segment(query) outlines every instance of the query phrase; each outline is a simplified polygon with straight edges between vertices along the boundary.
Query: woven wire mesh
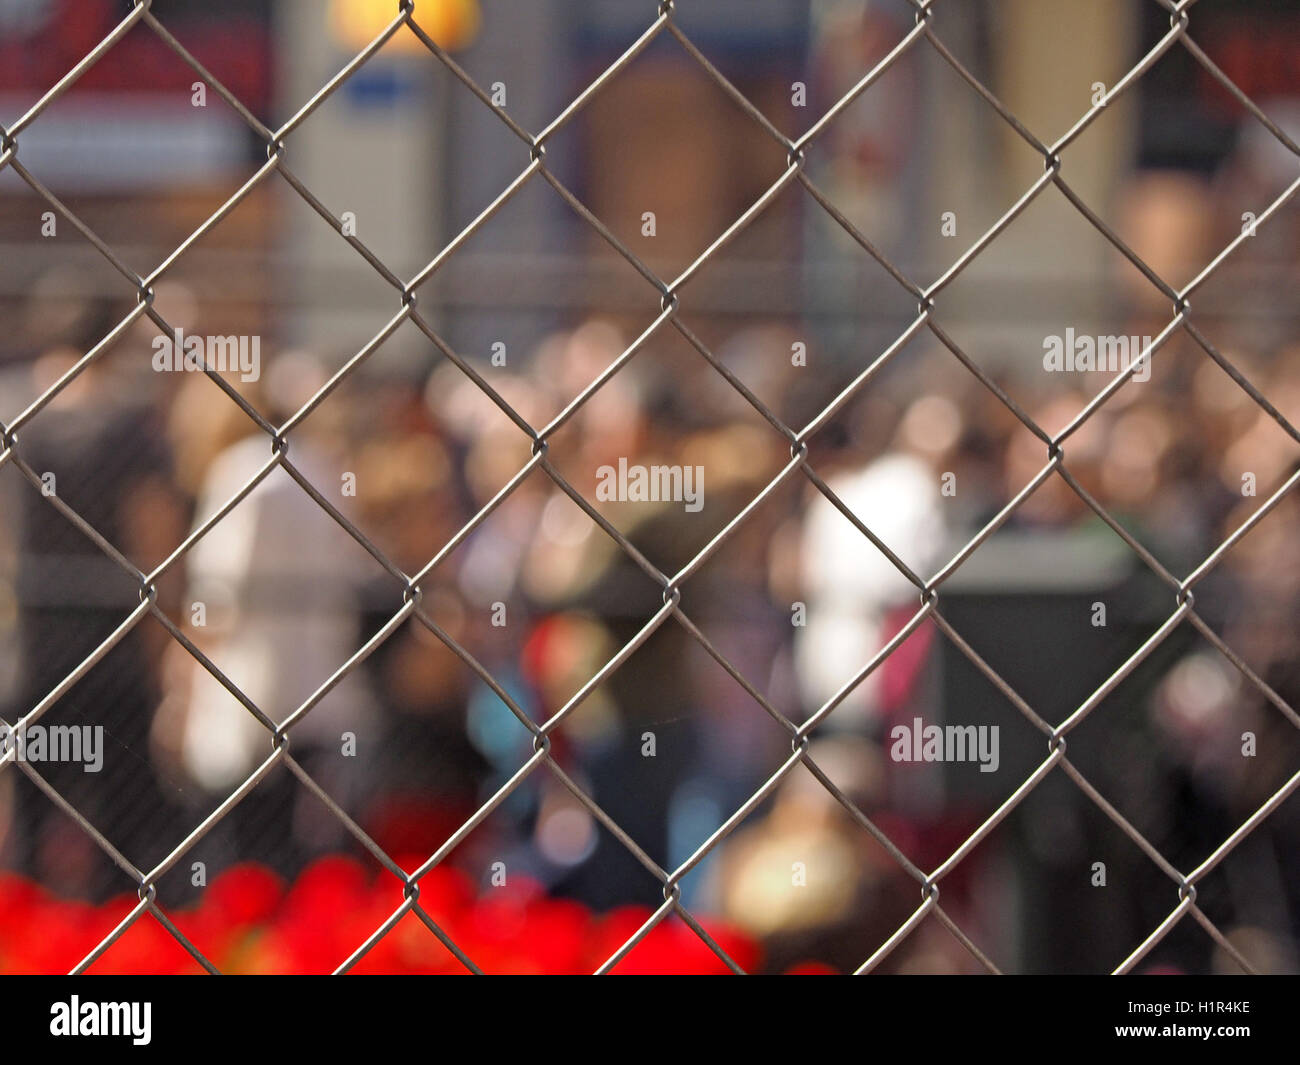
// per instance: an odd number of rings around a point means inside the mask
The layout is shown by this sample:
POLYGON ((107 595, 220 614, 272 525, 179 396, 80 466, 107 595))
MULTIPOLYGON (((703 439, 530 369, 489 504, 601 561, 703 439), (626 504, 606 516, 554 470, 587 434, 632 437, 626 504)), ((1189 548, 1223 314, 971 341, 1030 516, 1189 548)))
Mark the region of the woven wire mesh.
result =
MULTIPOLYGON (((679 25, 674 0, 651 6, 643 34, 537 133, 525 129, 423 29, 415 0, 400 2, 389 24, 277 129, 264 124, 172 35, 144 0, 137 0, 125 18, 22 116, 0 129, 0 170, 6 167, 79 231, 136 292, 136 306, 111 332, 29 405, 0 423, 0 466, 12 466, 39 493, 42 475, 24 458, 23 429, 133 324, 146 317, 168 336, 174 330, 155 305, 155 287, 185 254, 260 185, 280 178, 392 288, 392 318, 283 424, 272 423, 211 366, 206 376, 266 436, 267 458, 254 477, 146 573, 56 494, 45 499, 129 577, 139 589, 139 603, 103 643, 10 727, 20 734, 39 720, 143 619, 153 617, 265 728, 271 746, 265 760, 153 868, 138 868, 34 767, 7 750, 0 768, 25 774, 138 885, 138 905, 73 970, 84 972, 137 921, 150 914, 205 970, 218 971, 157 902, 157 884, 279 764, 289 769, 401 885, 402 901, 337 970, 348 972, 408 914, 413 914, 473 973, 479 966, 421 905, 420 882, 534 773, 551 774, 662 886, 663 902, 598 970, 610 971, 657 925, 676 914, 727 966, 742 970, 682 902, 681 881, 764 802, 796 767, 803 765, 914 881, 919 892, 914 911, 857 970, 870 973, 925 921, 938 921, 985 970, 998 968, 945 910, 942 882, 1049 774, 1065 774, 1169 879, 1169 913, 1115 969, 1128 973, 1185 918, 1191 917, 1246 971, 1254 967, 1197 904, 1197 886, 1300 785, 1300 771, 1291 776, 1195 868, 1178 869, 1080 772, 1066 751, 1070 734, 1180 626, 1190 625, 1229 659, 1248 683, 1298 728, 1300 715, 1198 615, 1194 590, 1300 480, 1295 472, 1189 573, 1174 574, 1080 484, 1070 470, 1069 441, 1174 335, 1186 334, 1295 442, 1300 433, 1199 329, 1191 299, 1246 239, 1245 232, 1219 251, 1188 284, 1176 289, 1145 263, 1070 185, 1069 149, 1116 99, 1129 91, 1167 51, 1182 48, 1295 157, 1300 148, 1216 66, 1194 38, 1193 0, 1156 0, 1168 13, 1168 31, 1055 142, 1041 141, 943 43, 943 0, 911 0, 915 21, 878 62, 795 139, 786 135, 718 69, 679 25), (533 754, 442 846, 414 870, 400 867, 296 760, 290 740, 317 703, 409 620, 425 627, 494 691, 532 738, 533 754), (243 693, 158 605, 157 583, 277 468, 292 477, 320 508, 382 566, 402 594, 402 607, 285 720, 277 723, 243 693), (79 218, 22 160, 22 135, 136 25, 147 27, 232 107, 266 148, 266 162, 154 269, 141 275, 79 218), (658 295, 660 313, 626 349, 545 425, 533 425, 440 336, 418 307, 418 291, 521 189, 540 180, 550 186, 658 295), (294 463, 294 431, 408 320, 528 438, 532 457, 425 565, 406 573, 294 463), (736 681, 789 737, 789 757, 684 862, 664 869, 563 769, 551 751, 555 731, 662 626, 678 626, 736 681), (393 271, 298 178, 288 161, 295 131, 334 93, 397 34, 411 35, 519 141, 519 174, 418 272, 406 280, 393 271), (534 721, 490 671, 436 621, 423 602, 422 584, 528 477, 542 472, 589 517, 662 592, 662 604, 567 702, 542 722, 534 721), (743 675, 682 609, 683 588, 774 492, 801 477, 828 501, 916 587, 916 607, 907 623, 824 704, 798 724, 743 675), (789 462, 676 573, 659 569, 558 470, 547 455, 551 439, 662 330, 675 330, 789 447, 789 462), (928 619, 1043 735, 1042 762, 935 868, 920 868, 834 782, 809 753, 814 731, 928 619), (1051 477, 1061 480, 1166 584, 1173 599, 1168 617, 1122 665, 1061 721, 1046 721, 944 618, 944 584, 1051 477), (1042 468, 934 574, 916 573, 839 498, 810 462, 809 442, 864 390, 914 337, 927 331, 1000 402, 1042 445, 1042 468), (782 173, 676 277, 660 277, 562 182, 547 164, 547 145, 624 69, 660 38, 670 38, 787 157, 782 173), (1147 347, 1059 432, 1047 433, 941 326, 945 291, 1032 203, 1053 187, 1168 300, 1168 321, 1147 347), (788 188, 799 186, 916 302, 912 323, 804 426, 787 425, 688 326, 692 279, 788 188), (932 49, 1043 161, 1042 175, 930 285, 917 284, 844 215, 807 172, 825 132, 896 63, 915 49, 932 49)), ((1264 228, 1300 187, 1298 175, 1255 221, 1264 228)))

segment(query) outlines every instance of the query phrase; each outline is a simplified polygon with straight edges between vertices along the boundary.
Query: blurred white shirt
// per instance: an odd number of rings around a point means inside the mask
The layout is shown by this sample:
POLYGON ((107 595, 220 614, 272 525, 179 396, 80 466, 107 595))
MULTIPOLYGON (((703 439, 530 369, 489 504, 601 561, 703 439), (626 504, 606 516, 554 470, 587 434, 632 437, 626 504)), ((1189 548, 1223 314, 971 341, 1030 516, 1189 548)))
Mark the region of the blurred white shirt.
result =
MULTIPOLYGON (((275 722, 283 722, 359 648, 357 592, 366 573, 367 553, 282 469, 275 469, 187 554, 188 601, 205 603, 209 627, 200 644, 226 676, 275 722)), ((182 745, 184 765, 197 781, 213 790, 223 790, 244 779, 271 751, 270 733, 200 666, 191 692, 182 745)), ((342 731, 357 731, 376 711, 364 679, 354 670, 294 725, 289 736, 340 745, 342 731)), ((271 456, 268 439, 259 435, 234 444, 214 459, 201 492, 196 525, 223 506, 271 456)), ((296 439, 290 456, 296 468, 323 494, 339 482, 339 471, 326 464, 306 439, 296 439)))
MULTIPOLYGON (((919 589, 819 492, 808 510, 802 537, 800 568, 807 608, 806 624, 795 632, 795 663, 806 712, 815 712, 872 659, 887 639, 882 630, 889 610, 905 604, 920 606, 919 589)), ((904 453, 889 453, 858 471, 841 473, 827 480, 828 486, 857 517, 924 581, 934 574, 947 537, 937 475, 923 460, 904 453)), ((839 704, 829 717, 830 727, 858 727, 877 710, 880 666, 839 704)))

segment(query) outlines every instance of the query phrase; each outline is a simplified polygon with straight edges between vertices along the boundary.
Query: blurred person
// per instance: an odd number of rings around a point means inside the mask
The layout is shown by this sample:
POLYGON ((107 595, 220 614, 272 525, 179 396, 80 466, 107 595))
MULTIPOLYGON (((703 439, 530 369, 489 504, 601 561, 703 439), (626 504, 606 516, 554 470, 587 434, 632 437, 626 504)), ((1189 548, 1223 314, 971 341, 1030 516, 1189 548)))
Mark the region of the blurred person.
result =
MULTIPOLYGON (((369 834, 390 854, 432 854, 476 811, 490 767, 486 756, 472 743, 466 724, 470 697, 477 678, 452 650, 420 622, 412 620, 390 635, 367 659, 362 669, 374 694, 381 715, 367 741, 378 750, 356 817, 369 834)), ((467 621, 463 607, 450 592, 426 590, 421 606, 452 638, 465 645, 467 621)), ((363 637, 369 636, 391 617, 392 611, 371 610, 363 616, 363 637)))
MULTIPOLYGON (((731 795, 736 778, 752 782, 749 736, 729 736, 733 762, 726 773, 708 774, 725 755, 717 751, 707 763, 700 763, 702 729, 716 711, 687 663, 693 642, 678 624, 662 624, 566 721, 562 730, 593 798, 661 865, 671 860, 675 798, 687 781, 705 779, 720 786, 721 820, 740 802, 731 795), (653 732, 666 753, 652 760, 643 754, 645 732, 653 732)), ((547 459, 579 490, 588 493, 595 470, 622 457, 639 463, 704 465, 710 478, 698 511, 684 512, 680 501, 602 500, 598 511, 663 573, 679 571, 758 492, 763 468, 779 469, 751 430, 728 424, 720 427, 697 425, 671 389, 657 388, 654 375, 621 371, 557 436, 547 459)), ((663 590, 559 488, 548 493, 523 560, 521 586, 537 613, 550 613, 534 628, 526 658, 538 688, 543 717, 556 712, 618 649, 630 643, 663 604, 663 590), (605 648, 592 661, 592 648, 605 648)), ((558 887, 598 907, 633 901, 656 903, 659 888, 630 862, 617 839, 600 832, 592 849, 558 887)), ((611 328, 589 322, 564 342, 549 349, 549 379, 563 382, 561 403, 579 393, 622 353, 623 337, 611 328)), ((733 597, 740 589, 717 578, 713 566, 693 577, 687 597, 698 594, 704 611, 724 586, 733 597)), ((565 821, 576 825, 584 814, 562 810, 565 821)), ((761 588, 761 566, 755 565, 753 583, 761 588)))
MULTIPOLYGON (((389 853, 432 853, 473 813, 489 770, 487 760, 469 739, 467 718, 470 696, 479 679, 440 638, 416 618, 397 629, 373 651, 362 668, 381 710, 373 788, 366 798, 360 822, 389 853)), ((457 472, 463 447, 444 437, 419 391, 398 384, 365 397, 364 408, 381 402, 389 414, 360 446, 356 464, 362 504, 362 526, 388 556, 407 573, 417 573, 453 539, 469 516, 457 472)), ((446 559, 422 580, 421 610, 471 654, 482 640, 490 615, 466 602, 456 582, 459 557, 446 559)), ((396 609, 392 575, 383 571, 366 583, 362 603, 362 639, 368 639, 390 621, 396 609)), ((499 663, 489 660, 488 667, 495 675, 499 663)))
MULTIPOLYGON (((158 410, 138 393, 120 339, 63 388, 17 435, 17 454, 48 482, 51 492, 145 573, 158 564, 184 536, 185 503, 171 487, 171 456, 158 410)), ((139 585, 11 466, 7 474, 10 499, 3 510, 16 524, 17 677, 3 716, 11 722, 31 711, 113 633, 140 601, 139 585)), ((138 761, 147 744, 151 708, 160 694, 160 658, 169 638, 160 627, 146 621, 134 627, 49 709, 42 722, 104 728, 115 753, 138 761)), ((51 804, 25 775, 9 772, 17 795, 10 845, 14 865, 70 894, 95 895, 106 890, 110 863, 95 843, 51 804)), ((120 757, 99 786, 88 786, 81 764, 47 763, 38 771, 130 858, 142 862, 156 852, 155 829, 172 805, 149 766, 123 775, 120 757)), ((28 401, 47 392, 126 315, 110 301, 61 295, 37 284, 29 311, 32 321, 46 327, 41 355, 29 366, 26 388, 6 393, 6 400, 28 401)), ((158 604, 163 610, 175 607, 177 579, 169 574, 158 582, 158 604)))
MULTIPOLYGON (((807 604, 807 623, 795 631, 795 663, 807 713, 811 714, 836 694, 899 631, 901 614, 911 615, 919 606, 919 589, 819 492, 808 504, 800 549, 801 582, 807 604)), ((924 582, 932 576, 948 543, 950 521, 940 494, 944 463, 961 437, 962 419, 956 404, 942 395, 930 395, 914 401, 901 418, 889 449, 855 470, 847 470, 826 478, 829 489, 924 582)), ((880 714, 881 670, 876 670, 847 694, 827 721, 834 728, 861 728, 880 714)))
MULTIPOLYGON (((281 723, 301 705, 359 648, 358 593, 365 574, 365 553, 284 469, 276 467, 185 556, 187 603, 204 605, 204 625, 190 626, 188 635, 238 689, 275 722, 281 723)), ((175 682, 159 707, 154 730, 156 749, 197 789, 202 812, 234 791, 272 751, 272 734, 180 646, 174 658, 175 682)), ((263 780, 214 830, 214 840, 242 859, 262 860, 291 875, 308 855, 341 846, 346 829, 285 770, 263 780)), ((363 781, 374 725, 375 703, 362 674, 354 669, 323 696, 292 730, 291 755, 345 808, 363 781), (355 762, 340 753, 345 731, 359 737, 355 762)), ((224 448, 212 459, 204 478, 195 515, 198 528, 240 491, 273 455, 270 439, 259 430, 224 448)), ((286 352, 266 374, 266 402, 277 418, 287 417, 326 382, 325 370, 312 355, 286 352)), ((325 432, 324 407, 293 431, 289 460, 318 491, 340 483, 341 463, 333 437, 325 432)))
MULTIPOLYGON (((1211 853, 1270 798, 1279 784, 1288 778, 1300 753, 1300 737, 1294 724, 1218 652, 1206 649, 1186 656, 1165 676, 1150 707, 1160 750, 1148 786, 1165 792, 1165 804, 1149 837, 1157 848, 1181 868, 1211 853), (1257 754, 1243 757, 1244 735, 1254 736, 1257 754)), ((1235 847, 1217 875, 1199 884, 1201 904, 1227 922, 1247 928, 1227 931, 1249 961, 1265 972, 1294 972, 1300 957, 1300 894, 1297 885, 1300 822, 1290 804, 1284 804, 1235 847)), ((1293 657, 1262 668, 1263 679, 1284 703, 1294 708, 1300 700, 1299 671, 1293 657)), ((1234 627, 1225 634, 1228 645, 1258 662, 1248 631, 1234 627)), ((1241 970, 1219 950, 1215 966, 1236 972, 1241 970)))
MULTIPOLYGON (((789 735, 704 647, 693 640, 687 645, 681 665, 698 706, 695 754, 669 808, 672 864, 684 862, 713 830, 742 806, 789 753, 789 735)), ((683 610, 725 660, 776 707, 788 709, 798 701, 789 679, 790 609, 784 602, 774 602, 765 581, 771 544, 786 516, 786 509, 776 504, 783 494, 797 498, 797 479, 731 529, 725 546, 692 576, 683 598, 683 610)), ((765 426, 738 421, 694 432, 683 441, 679 457, 683 464, 697 464, 708 471, 710 492, 721 495, 720 515, 736 514, 762 491, 789 458, 788 444, 765 426)), ((688 901, 705 879, 704 874, 683 885, 688 901)), ((699 864, 703 874, 713 860, 710 854, 699 864)))

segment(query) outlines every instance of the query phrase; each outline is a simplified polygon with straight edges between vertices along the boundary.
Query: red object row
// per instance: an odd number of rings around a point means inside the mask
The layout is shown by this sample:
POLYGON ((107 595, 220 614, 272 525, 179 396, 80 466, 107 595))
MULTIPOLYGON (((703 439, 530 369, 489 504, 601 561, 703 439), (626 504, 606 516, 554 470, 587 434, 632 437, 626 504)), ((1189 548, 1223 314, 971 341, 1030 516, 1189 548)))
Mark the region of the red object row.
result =
MULTIPOLYGON (((403 883, 385 871, 373 874, 353 858, 335 856, 317 860, 290 886, 261 865, 243 864, 226 869, 198 893, 196 904, 162 911, 195 948, 224 973, 329 974, 344 964, 403 903, 403 883)), ((598 916, 577 902, 547 897, 536 884, 513 877, 510 886, 477 891, 470 878, 457 869, 437 867, 420 880, 419 907, 484 973, 591 974, 616 952, 651 915, 644 907, 623 907, 598 916)), ((138 906, 138 898, 126 895, 97 906, 58 898, 24 878, 0 873, 0 973, 67 973, 79 964, 138 906)), ((356 974, 456 974, 468 971, 415 912, 408 912, 350 968, 356 974)), ((203 972, 201 966, 151 912, 146 911, 87 968, 91 974, 186 974, 203 972)), ((646 935, 613 969, 620 974, 723 974, 728 968, 680 918, 671 914, 646 935)), ((701 925, 743 970, 754 972, 762 962, 759 946, 750 937, 717 921, 703 919, 701 925)))

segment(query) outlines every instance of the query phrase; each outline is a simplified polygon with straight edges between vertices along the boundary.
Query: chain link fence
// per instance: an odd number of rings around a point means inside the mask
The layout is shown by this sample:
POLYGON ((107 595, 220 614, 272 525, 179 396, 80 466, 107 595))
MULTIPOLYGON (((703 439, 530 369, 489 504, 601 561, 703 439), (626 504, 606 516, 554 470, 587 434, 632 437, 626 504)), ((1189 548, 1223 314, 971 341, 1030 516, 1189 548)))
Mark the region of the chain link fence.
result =
MULTIPOLYGON (((1194 592, 1234 547, 1292 491, 1300 477, 1295 471, 1202 561, 1187 573, 1170 572, 1071 472, 1070 441, 1175 335, 1189 338, 1295 442, 1300 432, 1199 328, 1193 305, 1197 293, 1251 235, 1244 232, 1216 254, 1190 282, 1177 289, 1150 267, 1070 185, 1070 147, 1171 49, 1184 49, 1294 157, 1300 147, 1224 74, 1196 42, 1195 0, 1154 0, 1168 12, 1168 31, 1055 142, 1042 141, 944 45, 944 0, 911 0, 915 23, 858 82, 796 137, 790 137, 728 79, 680 26, 674 0, 651 4, 643 34, 538 132, 525 129, 423 28, 416 0, 400 2, 387 27, 278 128, 269 128, 187 50, 143 0, 137 0, 127 16, 26 112, 0 130, 0 162, 78 231, 136 291, 135 308, 73 366, 21 411, 0 411, 0 467, 9 466, 134 583, 140 600, 109 636, 18 720, 6 723, 18 737, 38 722, 145 618, 153 617, 265 730, 271 753, 153 868, 138 868, 30 763, 7 748, 0 769, 24 774, 138 885, 138 905, 73 970, 84 972, 145 914, 160 923, 206 971, 219 971, 160 905, 156 886, 279 765, 289 770, 401 887, 401 902, 337 970, 349 971, 411 913, 472 973, 480 967, 421 905, 421 881, 531 777, 550 773, 662 886, 662 904, 598 969, 609 972, 660 923, 676 914, 731 970, 743 971, 684 903, 681 884, 801 765, 915 883, 916 908, 857 969, 871 973, 925 922, 939 922, 984 970, 999 969, 944 907, 943 883, 1047 777, 1064 775, 1168 877, 1168 915, 1115 967, 1118 974, 1132 971, 1181 922, 1192 919, 1246 972, 1256 968, 1198 905, 1198 885, 1300 786, 1300 771, 1290 776, 1194 869, 1175 866, 1078 770, 1067 750, 1071 734, 1180 627, 1192 626, 1230 661, 1247 683, 1293 725, 1300 726, 1298 713, 1199 615, 1194 592), (291 416, 276 425, 210 364, 205 375, 264 435, 267 455, 255 475, 146 573, 57 493, 42 492, 42 473, 24 457, 24 430, 128 329, 146 318, 168 337, 175 331, 155 305, 156 286, 172 275, 175 264, 258 187, 282 179, 392 290, 392 317, 291 416), (124 260, 23 162, 23 135, 95 64, 136 26, 147 27, 234 109, 266 149, 266 160, 219 209, 146 274, 124 260), (304 718, 408 622, 425 627, 497 695, 532 739, 532 755, 418 868, 402 868, 298 761, 291 743, 304 718), (158 603, 158 584, 276 469, 284 472, 388 573, 403 605, 286 718, 277 722, 235 684, 158 603), (419 292, 509 200, 538 181, 546 184, 638 274, 659 302, 659 314, 631 344, 547 423, 534 424, 442 336, 420 307, 419 292), (405 323, 410 323, 513 424, 531 446, 531 459, 423 565, 408 573, 302 470, 291 446, 301 425, 405 323), (294 133, 397 34, 413 37, 518 141, 519 174, 419 271, 407 279, 392 270, 296 175, 291 161, 294 133), (552 746, 558 730, 662 626, 677 626, 735 680, 789 738, 789 756, 678 866, 663 868, 561 765, 552 746), (488 668, 432 615, 422 590, 433 573, 529 478, 540 473, 576 504, 661 592, 661 605, 559 709, 537 722, 488 668), (676 331, 789 448, 785 466, 676 573, 660 569, 559 470, 548 453, 554 437, 662 331, 676 331), (770 701, 683 609, 683 589, 775 492, 802 479, 826 500, 916 588, 915 608, 905 623, 834 695, 802 719, 770 701), (931 622, 1043 737, 1041 762, 939 865, 921 869, 809 754, 817 729, 926 622, 931 622), (945 616, 945 584, 1049 479, 1063 482, 1168 587, 1168 616, 1129 658, 1062 720, 1047 720, 977 653, 945 616), (670 39, 786 157, 778 178, 676 277, 660 276, 548 166, 547 147, 638 56, 660 39, 670 39), (970 374, 1041 443, 1041 468, 999 512, 933 573, 917 573, 839 497, 810 461, 810 442, 859 396, 914 338, 927 333, 952 354, 951 374, 970 374), (805 425, 791 425, 765 404, 689 326, 692 279, 788 189, 801 188, 916 304, 911 323, 805 425), (931 283, 921 285, 888 258, 811 177, 807 165, 834 122, 904 56, 932 49, 1042 161, 1042 175, 931 283), (1168 321, 1142 352, 1060 430, 1049 433, 943 328, 944 294, 1028 207, 1053 188, 1165 297, 1168 321)), ((1264 228, 1300 188, 1300 173, 1254 222, 1264 228)))

